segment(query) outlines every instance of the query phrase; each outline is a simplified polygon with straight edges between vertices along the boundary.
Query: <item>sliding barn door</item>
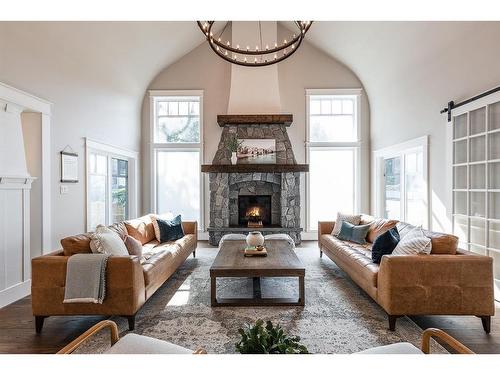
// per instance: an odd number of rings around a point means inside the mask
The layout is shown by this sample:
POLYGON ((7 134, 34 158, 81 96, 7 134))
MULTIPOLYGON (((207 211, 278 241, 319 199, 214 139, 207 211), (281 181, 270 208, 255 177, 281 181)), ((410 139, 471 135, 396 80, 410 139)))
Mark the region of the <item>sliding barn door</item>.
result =
POLYGON ((492 257, 494 261, 494 274, 496 287, 495 294, 496 299, 500 299, 500 97, 492 97, 454 110, 453 126, 453 231, 460 239, 461 248, 492 257))

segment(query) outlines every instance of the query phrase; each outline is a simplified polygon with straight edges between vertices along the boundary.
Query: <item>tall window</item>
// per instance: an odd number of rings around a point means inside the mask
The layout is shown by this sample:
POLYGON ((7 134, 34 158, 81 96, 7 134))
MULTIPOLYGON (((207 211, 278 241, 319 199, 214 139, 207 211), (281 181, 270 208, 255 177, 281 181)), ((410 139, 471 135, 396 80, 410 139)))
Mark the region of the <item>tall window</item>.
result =
POLYGON ((317 221, 330 220, 339 212, 353 213, 357 210, 358 202, 358 169, 360 142, 359 126, 359 100, 362 90, 306 90, 307 110, 307 160, 310 166, 310 171, 307 177, 307 222, 308 230, 317 230, 317 221))
POLYGON ((152 125, 153 189, 153 200, 152 205, 155 212, 172 216, 181 214, 184 220, 196 220, 201 223, 202 189, 201 169, 200 165, 202 161, 202 121, 203 91, 151 91, 152 125))
POLYGON ((133 183, 135 176, 135 169, 137 156, 136 153, 120 149, 93 141, 86 139, 87 155, 87 230, 94 230, 98 224, 107 225, 128 219, 136 214, 135 193, 133 183))
POLYGON ((427 227, 429 222, 427 172, 427 136, 416 139, 383 149, 375 152, 376 204, 377 216, 404 221, 412 224, 427 227))
POLYGON ((453 231, 460 239, 460 247, 481 254, 489 255, 494 261, 493 269, 495 281, 495 298, 500 301, 500 95, 490 95, 482 101, 473 102, 454 111, 452 138, 452 165, 453 177, 452 181, 453 207, 453 231))

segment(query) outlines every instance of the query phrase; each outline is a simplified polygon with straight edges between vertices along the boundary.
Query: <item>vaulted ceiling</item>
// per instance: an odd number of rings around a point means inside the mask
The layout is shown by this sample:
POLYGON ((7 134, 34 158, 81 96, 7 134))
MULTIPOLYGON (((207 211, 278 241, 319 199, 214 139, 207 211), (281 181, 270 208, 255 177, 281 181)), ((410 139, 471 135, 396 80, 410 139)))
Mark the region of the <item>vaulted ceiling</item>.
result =
MULTIPOLYGON (((141 96, 151 80, 164 68, 174 62, 204 41, 203 36, 193 21, 184 22, 31 22, 22 24, 6 22, 0 23, 0 51, 12 43, 25 50, 24 58, 36 57, 38 64, 46 65, 47 69, 58 68, 62 77, 73 69, 80 70, 82 80, 111 80, 119 90, 141 96)), ((396 83, 399 79, 420 69, 433 59, 439 59, 441 55, 460 48, 467 41, 491 37, 496 41, 500 36, 500 23, 454 22, 335 22, 318 21, 314 23, 306 37, 309 42, 351 68, 360 78, 369 94, 396 83)), ((18 57, 4 54, 0 56, 0 72, 19 65, 18 57)), ((24 87, 32 91, 34 87, 24 87)))

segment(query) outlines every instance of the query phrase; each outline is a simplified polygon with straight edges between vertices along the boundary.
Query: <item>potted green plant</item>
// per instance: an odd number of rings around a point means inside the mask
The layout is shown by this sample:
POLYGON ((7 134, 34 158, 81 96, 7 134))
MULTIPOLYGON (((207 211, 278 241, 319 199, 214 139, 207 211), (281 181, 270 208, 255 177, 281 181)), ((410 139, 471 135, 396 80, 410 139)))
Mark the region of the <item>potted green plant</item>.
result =
POLYGON ((237 160, 237 152, 243 141, 238 140, 237 136, 235 135, 230 137, 229 137, 226 142, 226 146, 231 153, 231 162, 232 164, 236 164, 237 160))
POLYGON ((246 324, 244 328, 237 330, 241 336, 240 340, 236 345, 236 350, 242 354, 308 354, 308 350, 304 345, 300 344, 300 337, 296 336, 288 336, 278 323, 275 327, 271 321, 267 321, 264 327, 264 321, 260 319, 253 325, 246 324))

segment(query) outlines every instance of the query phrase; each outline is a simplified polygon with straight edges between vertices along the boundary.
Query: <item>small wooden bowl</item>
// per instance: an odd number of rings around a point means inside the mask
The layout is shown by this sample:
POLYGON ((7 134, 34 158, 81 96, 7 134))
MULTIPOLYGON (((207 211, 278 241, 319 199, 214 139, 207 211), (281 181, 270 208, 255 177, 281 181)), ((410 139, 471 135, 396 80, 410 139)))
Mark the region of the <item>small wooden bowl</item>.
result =
POLYGON ((264 246, 260 245, 258 246, 256 246, 256 250, 259 251, 263 251, 264 250, 264 246))

